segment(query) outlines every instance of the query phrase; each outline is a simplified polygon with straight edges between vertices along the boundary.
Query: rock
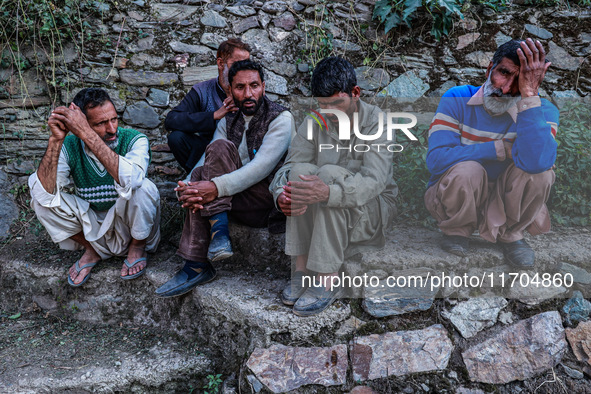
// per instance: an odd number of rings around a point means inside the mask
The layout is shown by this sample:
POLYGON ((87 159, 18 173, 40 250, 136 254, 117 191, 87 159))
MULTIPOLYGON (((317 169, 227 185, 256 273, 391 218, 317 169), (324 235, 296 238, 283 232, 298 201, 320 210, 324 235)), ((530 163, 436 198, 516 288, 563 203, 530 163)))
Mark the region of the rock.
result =
POLYGON ((266 1, 262 7, 262 11, 272 14, 278 14, 283 12, 287 10, 287 5, 284 1, 276 0, 272 0, 270 1, 266 1))
POLYGON ((307 63, 298 63, 297 68, 299 72, 306 73, 309 71, 309 64, 307 63))
POLYGON ((218 68, 216 64, 212 66, 200 67, 188 67, 184 69, 181 77, 182 81, 185 86, 191 85, 214 78, 218 76, 218 68))
POLYGON ((576 328, 566 328, 566 336, 571 347, 578 361, 591 365, 591 321, 589 321, 580 323, 576 328))
POLYGON ((205 55, 211 55, 211 49, 206 46, 200 45, 192 45, 184 43, 177 41, 173 41, 168 44, 174 52, 179 53, 185 53, 205 55))
POLYGON ((260 24, 263 29, 267 29, 268 26, 271 21, 272 17, 272 16, 267 13, 260 11, 258 14, 258 19, 260 24))
POLYGON ((190 57, 188 53, 182 53, 184 54, 179 54, 173 57, 171 60, 174 63, 177 68, 181 68, 181 69, 187 66, 189 61, 190 57))
POLYGON ((498 317, 498 321, 506 325, 508 324, 512 324, 513 322, 513 314, 510 312, 501 312, 498 317))
POLYGON ((558 312, 552 311, 539 314, 505 328, 485 341, 469 348, 463 352, 462 356, 471 380, 484 383, 503 384, 516 380, 524 380, 554 367, 561 359, 567 345, 564 336, 564 329, 558 312))
POLYGON ((591 273, 577 266, 571 264, 565 263, 560 263, 559 269, 563 273, 569 273, 573 276, 574 283, 585 285, 591 285, 591 273))
POLYGON ((241 17, 246 17, 254 15, 256 15, 256 10, 253 8, 249 6, 243 5, 239 5, 241 6, 230 6, 226 8, 227 11, 233 15, 241 17))
POLYGON ((439 287, 432 289, 428 286, 423 287, 419 286, 410 285, 406 287, 392 287, 387 284, 385 280, 381 280, 377 287, 367 286, 364 290, 364 298, 362 304, 363 309, 372 316, 378 317, 393 316, 416 311, 421 311, 430 309, 433 303, 435 295, 438 293, 439 287))
POLYGON ((342 344, 331 347, 313 347, 309 348, 274 345, 267 349, 256 348, 249 358, 246 365, 267 388, 275 393, 280 393, 294 390, 302 386, 314 384, 321 385, 326 387, 345 384, 348 364, 347 346, 342 344))
POLYGON ((127 107, 122 118, 125 123, 131 125, 149 129, 157 127, 160 123, 159 117, 152 107, 145 102, 142 101, 127 107))
POLYGON ((547 40, 547 39, 551 39, 553 38, 553 34, 547 30, 533 25, 531 24, 525 24, 524 26, 527 31, 533 35, 539 38, 547 40))
POLYGON ((157 3, 151 6, 152 10, 156 13, 156 20, 159 21, 177 22, 179 21, 186 20, 200 9, 200 7, 180 4, 159 4, 157 3))
POLYGON ((584 59, 585 58, 575 57, 571 56, 568 52, 553 42, 551 40, 548 45, 549 49, 549 53, 547 55, 547 59, 552 62, 552 66, 560 69, 573 71, 578 69, 581 65, 584 59))
POLYGON ((289 77, 293 77, 297 74, 297 70, 295 65, 291 63, 283 62, 265 62, 264 65, 267 68, 278 74, 289 77))
POLYGON ((465 68, 449 68, 449 70, 459 81, 464 81, 468 78, 477 78, 484 77, 485 73, 485 70, 478 68, 463 67, 465 68))
POLYGON ((446 81, 438 88, 429 94, 429 97, 442 97, 444 93, 451 89, 451 88, 456 86, 456 82, 452 81, 446 81))
POLYGON ((296 26, 296 21, 294 17, 290 12, 287 12, 282 14, 278 17, 273 19, 273 23, 276 27, 281 28, 287 31, 289 31, 293 30, 296 26))
POLYGON ((219 13, 215 11, 210 9, 211 10, 206 10, 200 20, 203 25, 218 28, 222 28, 227 26, 226 19, 219 14, 219 13))
POLYGON ((170 96, 168 92, 158 89, 151 88, 149 93, 146 99, 149 104, 154 107, 167 108, 170 102, 170 96))
POLYGON ((273 93, 280 95, 287 95, 288 93, 287 84, 287 80, 283 77, 272 72, 273 71, 265 70, 265 80, 266 84, 265 88, 266 92, 273 93))
POLYGON ((200 42, 204 45, 217 50, 219 46, 223 41, 227 40, 227 36, 216 33, 203 33, 200 42))
POLYGON ((0 170, 0 196, 3 198, 0 198, 0 240, 6 239, 9 235, 10 224, 18 218, 19 212, 18 206, 16 205, 12 196, 7 193, 11 186, 8 180, 8 175, 4 171, 0 170))
POLYGON ((563 312, 565 313, 566 317, 566 321, 568 325, 573 326, 577 323, 588 320, 591 313, 591 302, 587 301, 583 296, 583 295, 579 290, 573 292, 573 297, 567 301, 563 308, 563 312))
POLYGON ((551 286, 547 287, 540 286, 540 287, 530 284, 523 286, 519 283, 520 279, 518 278, 513 286, 509 290, 507 293, 507 298, 515 299, 527 305, 537 305, 547 300, 559 297, 567 292, 566 288, 562 286, 558 287, 551 286))
POLYGON ((348 393, 351 394, 377 394, 371 387, 367 386, 356 386, 348 393))
POLYGON ((152 49, 153 45, 154 37, 153 35, 148 35, 148 36, 137 40, 135 43, 133 43, 127 47, 127 50, 131 52, 140 52, 152 49))
POLYGON ((478 26, 478 24, 476 20, 469 18, 465 18, 457 22, 458 26, 463 29, 470 31, 475 30, 478 26))
POLYGON ((421 330, 390 332, 379 335, 375 334, 356 338, 351 343, 351 361, 353 373, 353 378, 356 382, 393 376, 401 376, 414 373, 442 370, 446 368, 453 349, 453 345, 442 325, 437 324, 421 330))
POLYGON ((179 80, 176 73, 161 73, 150 71, 135 71, 126 69, 121 71, 120 74, 121 81, 133 86, 157 86, 170 85, 179 80))
POLYGON ((359 328, 365 324, 365 322, 353 316, 352 315, 349 319, 345 320, 339 328, 335 333, 338 336, 345 336, 353 333, 359 329, 359 328))
POLYGON ((144 53, 139 53, 133 55, 130 60, 130 63, 135 66, 143 67, 147 64, 153 68, 161 68, 164 64, 164 60, 162 57, 154 56, 144 53))
POLYGON ((506 35, 499 31, 494 37, 497 47, 511 40, 512 38, 506 35))
POLYGON ((458 387, 456 394, 485 394, 485 392, 479 389, 474 389, 463 387, 458 387))
POLYGON ((362 66, 355 69, 356 74, 357 78, 357 83, 362 89, 367 90, 373 90, 382 88, 390 83, 390 77, 386 70, 379 68, 371 68, 366 66, 362 66))
POLYGON ((259 21, 257 16, 250 16, 252 17, 245 18, 238 21, 233 24, 233 30, 235 34, 241 34, 246 31, 253 28, 258 28, 259 26, 259 21))
POLYGON ((584 378, 584 374, 581 372, 575 369, 573 369, 563 364, 562 367, 567 375, 574 379, 582 379, 584 378))
POLYGON ((470 299, 457 305, 449 312, 442 312, 442 316, 450 320, 464 338, 471 338, 479 332, 486 328, 491 327, 496 323, 500 310, 507 306, 507 301, 501 297, 480 297, 470 299))
POLYGON ((403 74, 390 83, 385 89, 378 93, 378 97, 393 97, 398 99, 402 102, 414 102, 426 92, 429 90, 429 85, 422 79, 426 79, 428 74, 425 70, 416 71, 412 70, 403 74))
POLYGON ((255 393, 259 393, 263 388, 263 384, 253 375, 247 375, 247 379, 249 383, 251 386, 253 392, 255 393))
POLYGON ((561 91, 553 91, 552 96, 553 97, 558 99, 571 98, 579 98, 579 97, 578 93, 574 90, 565 90, 561 91))
POLYGON ((345 41, 338 39, 334 39, 333 42, 333 46, 338 49, 340 49, 346 52, 357 52, 362 50, 361 46, 350 41, 345 41))
POLYGON ((469 33, 458 37, 458 43, 456 47, 456 50, 460 50, 465 48, 474 43, 480 37, 480 33, 469 33))
POLYGON ((91 69, 90 73, 84 78, 87 82, 97 83, 101 83, 105 84, 111 82, 119 80, 119 74, 117 70, 111 67, 96 67, 91 69))
POLYGON ((466 55, 466 60, 471 63, 477 66, 485 68, 488 67, 489 64, 494 54, 495 53, 491 52, 476 51, 466 55))
POLYGON ((275 42, 281 42, 285 40, 290 37, 295 36, 294 33, 287 32, 281 29, 275 27, 271 27, 268 29, 271 39, 275 42))

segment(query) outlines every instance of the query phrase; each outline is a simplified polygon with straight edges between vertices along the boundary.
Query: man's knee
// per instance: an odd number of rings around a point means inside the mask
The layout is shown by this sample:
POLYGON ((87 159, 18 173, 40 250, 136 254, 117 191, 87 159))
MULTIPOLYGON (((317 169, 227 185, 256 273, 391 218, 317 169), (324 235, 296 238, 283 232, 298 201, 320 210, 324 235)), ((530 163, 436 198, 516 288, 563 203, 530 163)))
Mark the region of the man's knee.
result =
POLYGON ((159 202, 160 196, 159 198, 159 193, 158 189, 155 184, 151 181, 149 179, 145 178, 142 183, 140 187, 136 188, 132 193, 132 197, 130 201, 138 200, 159 202))
POLYGON ((234 143, 226 139, 219 139, 212 142, 207 146, 206 151, 206 155, 215 154, 222 152, 237 151, 237 149, 234 143))
POLYGON ((353 175, 352 172, 343 167, 336 165, 332 165, 328 164, 323 166, 318 170, 317 174, 320 179, 327 184, 332 183, 337 179, 342 179, 353 175))
POLYGON ((541 187, 546 187, 551 186, 554 182, 555 178, 555 174, 553 170, 548 170, 541 173, 534 174, 526 172, 513 165, 508 168, 507 180, 510 182, 530 182, 541 187))
POLYGON ((290 181, 301 181, 298 175, 317 175, 319 169, 316 165, 309 163, 295 163, 290 170, 290 181))
POLYGON ((168 135, 167 139, 168 145, 172 152, 175 152, 181 150, 185 144, 185 141, 186 135, 184 132, 180 131, 173 131, 168 135))
POLYGON ((475 161, 465 161, 455 165, 444 175, 441 183, 447 187, 452 186, 474 190, 482 187, 487 181, 487 175, 486 171, 482 165, 475 161))

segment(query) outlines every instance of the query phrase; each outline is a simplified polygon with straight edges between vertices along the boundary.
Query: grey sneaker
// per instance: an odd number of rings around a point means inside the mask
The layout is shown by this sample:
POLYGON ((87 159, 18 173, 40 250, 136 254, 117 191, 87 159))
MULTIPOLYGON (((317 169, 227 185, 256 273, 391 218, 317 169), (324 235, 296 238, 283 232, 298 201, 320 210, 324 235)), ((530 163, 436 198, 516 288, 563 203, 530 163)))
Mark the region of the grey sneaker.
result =
POLYGON ((298 316, 304 317, 316 315, 328 308, 342 293, 342 288, 340 287, 336 288, 331 291, 327 291, 324 287, 309 287, 294 305, 293 312, 298 316))
POLYGON ((302 294, 306 291, 307 287, 304 287, 303 282, 303 277, 307 274, 301 271, 297 271, 293 273, 293 274, 287 285, 283 290, 280 296, 282 302, 286 305, 291 306, 295 304, 302 294))

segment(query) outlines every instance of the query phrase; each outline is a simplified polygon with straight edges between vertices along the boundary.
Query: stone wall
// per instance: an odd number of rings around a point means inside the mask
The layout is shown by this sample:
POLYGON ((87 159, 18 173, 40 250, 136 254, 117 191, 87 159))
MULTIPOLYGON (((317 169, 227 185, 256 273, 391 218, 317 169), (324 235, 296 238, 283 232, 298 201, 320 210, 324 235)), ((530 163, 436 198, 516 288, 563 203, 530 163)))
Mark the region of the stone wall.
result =
POLYGON ((311 0, 213 2, 206 0, 192 0, 181 2, 174 0, 138 1, 120 3, 101 2, 102 16, 88 19, 93 34, 90 40, 66 43, 52 55, 24 47, 21 52, 31 66, 19 72, 13 68, 0 68, 0 118, 2 122, 2 146, 0 150, 0 163, 6 172, 23 180, 23 176, 32 172, 43 154, 49 133, 45 125, 51 107, 67 103, 81 87, 99 86, 108 90, 121 116, 121 124, 131 126, 147 134, 155 152, 150 174, 180 175, 173 157, 162 144, 166 142, 167 131, 163 128, 163 121, 168 111, 180 101, 193 84, 216 76, 215 51, 220 42, 232 36, 238 36, 255 48, 253 58, 263 64, 267 73, 267 92, 272 99, 285 101, 294 95, 309 95, 309 76, 315 62, 328 53, 348 57, 357 67, 359 82, 365 96, 438 96, 456 84, 481 84, 490 58, 496 47, 510 37, 536 37, 544 43, 553 65, 544 82, 542 94, 550 97, 585 96, 591 89, 591 73, 585 58, 591 54, 591 15, 588 9, 570 11, 551 8, 536 8, 514 5, 499 13, 480 6, 473 6, 465 11, 465 19, 457 24, 449 36, 437 43, 429 33, 430 25, 419 17, 412 29, 400 27, 385 38, 382 28, 372 21, 373 0, 323 2, 311 0))

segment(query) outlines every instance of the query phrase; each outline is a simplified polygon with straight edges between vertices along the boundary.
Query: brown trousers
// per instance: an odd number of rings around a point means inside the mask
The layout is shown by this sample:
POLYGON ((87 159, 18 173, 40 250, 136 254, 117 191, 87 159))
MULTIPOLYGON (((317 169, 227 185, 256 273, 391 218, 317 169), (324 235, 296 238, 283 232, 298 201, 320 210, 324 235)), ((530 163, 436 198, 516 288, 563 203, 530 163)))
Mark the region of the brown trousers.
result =
MULTIPOLYGON (((177 254, 183 258, 195 261, 207 261, 207 255, 210 239, 210 226, 208 218, 213 215, 226 211, 232 219, 251 227, 267 227, 270 213, 274 207, 273 199, 269 189, 269 182, 267 177, 260 182, 233 196, 220 197, 211 202, 204 205, 203 209, 194 213, 188 210, 177 254)), ((209 181, 214 178, 234 171, 242 166, 237 148, 231 141, 221 139, 213 142, 206 148, 204 165, 195 169, 191 176, 191 182, 204 181, 209 181)))
POLYGON ((475 161, 465 161, 452 166, 425 194, 425 204, 430 213, 438 222, 440 229, 445 234, 469 237, 477 228, 482 238, 490 242, 512 242, 522 239, 524 229, 534 236, 550 231, 550 220, 546 203, 556 176, 552 170, 537 174, 526 173, 512 164, 494 181, 489 181, 484 167, 475 161))

